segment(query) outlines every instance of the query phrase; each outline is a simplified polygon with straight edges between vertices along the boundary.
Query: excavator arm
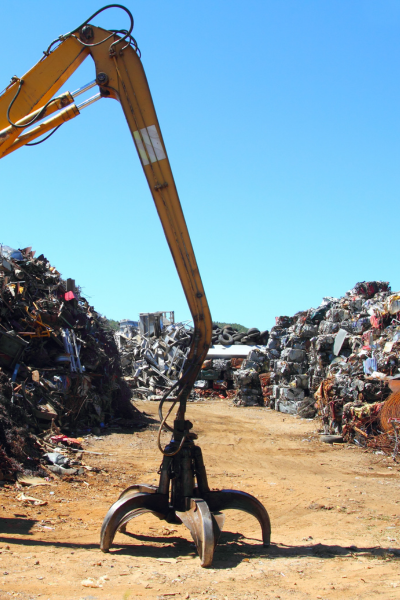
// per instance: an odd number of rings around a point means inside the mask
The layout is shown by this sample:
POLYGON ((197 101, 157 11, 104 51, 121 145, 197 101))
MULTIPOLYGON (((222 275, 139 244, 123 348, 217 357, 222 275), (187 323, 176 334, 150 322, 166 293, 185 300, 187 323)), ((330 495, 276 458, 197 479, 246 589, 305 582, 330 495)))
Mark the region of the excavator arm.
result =
POLYGON ((236 490, 210 490, 200 447, 194 444, 195 434, 191 433, 192 424, 185 419, 186 401, 210 345, 212 332, 212 323, 209 309, 154 106, 135 40, 131 36, 133 19, 128 10, 118 5, 109 5, 125 9, 131 20, 129 31, 106 31, 89 23, 103 8, 75 30, 53 42, 42 59, 22 79, 14 78, 0 97, 0 159, 47 132, 54 132, 57 127, 79 114, 83 107, 101 97, 115 99, 120 102, 130 130, 180 278, 194 322, 194 332, 185 372, 180 380, 164 394, 159 410, 161 422, 158 439, 159 448, 164 453, 158 486, 137 484, 129 486, 109 509, 103 522, 100 539, 100 548, 106 553, 109 549, 118 530, 123 531, 130 520, 149 511, 166 522, 183 523, 191 532, 203 567, 210 566, 224 519, 221 511, 227 509, 242 510, 257 518, 261 527, 263 543, 266 547, 270 542, 270 519, 264 506, 253 496, 236 490), (95 63, 96 81, 71 94, 54 95, 89 54, 95 63), (78 95, 97 84, 101 92, 77 107, 74 101, 78 95), (177 388, 177 399, 163 418, 162 405, 174 388, 177 388), (161 449, 160 436, 163 427, 173 432, 173 437, 165 449, 161 449), (179 409, 172 429, 165 421, 178 401, 179 409))
POLYGON ((133 20, 128 10, 118 5, 109 5, 125 9, 131 20, 130 31, 110 32, 88 23, 96 14, 74 31, 55 40, 39 62, 21 78, 14 77, 0 97, 0 159, 46 132, 51 131, 66 121, 79 115, 80 110, 74 102, 74 97, 91 86, 86 86, 74 94, 65 93, 60 96, 54 96, 71 75, 89 55, 94 61, 96 78, 92 85, 98 85, 100 93, 84 104, 80 108, 99 98, 115 99, 120 102, 146 177, 194 322, 194 333, 184 375, 176 385, 180 404, 177 418, 184 419, 187 398, 211 343, 212 325, 210 312, 168 157, 146 76, 140 58, 136 42, 131 36, 133 20))

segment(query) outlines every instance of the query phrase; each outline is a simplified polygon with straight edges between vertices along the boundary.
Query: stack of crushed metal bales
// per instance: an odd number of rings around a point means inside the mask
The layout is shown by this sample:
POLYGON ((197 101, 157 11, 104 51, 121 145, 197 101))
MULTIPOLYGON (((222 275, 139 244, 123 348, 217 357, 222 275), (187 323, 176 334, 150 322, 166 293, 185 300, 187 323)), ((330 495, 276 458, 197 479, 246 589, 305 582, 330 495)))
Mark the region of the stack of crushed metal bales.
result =
POLYGON ((311 346, 311 339, 317 335, 319 326, 308 317, 308 311, 298 313, 293 317, 282 316, 276 318, 276 325, 271 329, 267 349, 271 357, 270 365, 271 373, 268 381, 269 385, 264 385, 264 398, 271 408, 287 413, 310 417, 315 416, 314 400, 310 392, 309 356, 308 352, 311 346))
POLYGON ((269 370, 269 360, 267 352, 259 349, 252 349, 249 354, 246 360, 244 360, 239 369, 234 372, 234 386, 236 390, 236 395, 233 402, 238 405, 251 406, 264 405, 262 386, 262 374, 269 370))
MULTIPOLYGON (((202 368, 194 385, 194 389, 203 391, 211 389, 216 392, 226 390, 229 388, 229 382, 233 380, 233 372, 231 366, 231 359, 219 359, 208 359, 204 361, 202 368)), ((209 392, 205 394, 200 395, 213 395, 209 392)))
MULTIPOLYGON (((255 347, 250 352, 246 359, 233 357, 228 359, 220 358, 208 359, 204 362, 194 387, 197 395, 205 397, 227 397, 233 399, 237 405, 255 405, 263 403, 259 374, 265 367, 267 357, 264 352, 262 360, 258 358, 260 353, 255 347)), ((265 345, 268 340, 269 331, 260 332, 258 328, 251 328, 244 332, 240 332, 229 325, 222 328, 214 323, 212 341, 214 345, 233 346, 242 345, 255 346, 259 344, 265 345)))
POLYGON ((42 254, 37 259, 31 249, 15 250, 6 246, 0 246, 0 471, 7 472, 21 468, 21 464, 31 469, 37 467, 39 454, 36 434, 50 429, 68 431, 104 427, 116 413, 131 417, 130 392, 123 386, 118 349, 106 319, 100 316, 81 294, 73 280, 62 281, 60 274, 42 254))
MULTIPOLYGON (((229 398, 236 395, 233 390, 234 370, 239 361, 232 359, 227 359, 218 358, 214 359, 206 359, 203 364, 201 370, 198 375, 198 379, 194 385, 194 392, 197 397, 217 398, 218 397, 223 398, 227 397, 229 398)), ((241 358, 240 364, 244 361, 241 358)))
POLYGON ((202 369, 199 374, 199 380, 195 383, 194 388, 198 396, 211 397, 229 398, 233 400, 234 404, 244 406, 264 405, 263 394, 261 387, 261 374, 266 372, 269 368, 268 352, 254 347, 249 353, 246 359, 240 358, 223 359, 219 358, 215 359, 207 359, 203 364, 202 369))
POLYGON ((342 298, 325 298, 318 308, 298 313, 292 317, 278 317, 271 331, 267 348, 274 356, 271 366, 270 385, 265 387, 271 408, 307 417, 315 416, 317 408, 326 434, 344 434, 348 437, 360 436, 365 439, 374 429, 378 429, 380 407, 390 393, 387 383, 392 377, 399 376, 400 324, 396 317, 400 311, 400 295, 391 293, 389 283, 380 281, 359 283, 342 298))
POLYGON ((125 380, 135 393, 155 400, 161 394, 175 383, 182 373, 189 350, 192 337, 193 328, 185 323, 171 323, 158 332, 146 333, 141 332, 138 326, 124 326, 115 334, 121 357, 121 363, 125 380))
MULTIPOLYGON (((340 309, 346 311, 335 336, 333 347, 333 358, 326 370, 325 376, 315 393, 318 410, 322 420, 325 433, 334 434, 342 433, 345 439, 353 440, 362 445, 377 446, 391 446, 382 426, 382 414, 391 389, 398 389, 400 376, 400 322, 398 318, 400 310, 400 293, 392 294, 388 282, 364 282, 358 284, 339 301, 340 309)), ((392 417, 394 421, 400 418, 400 403, 396 404, 392 417)))

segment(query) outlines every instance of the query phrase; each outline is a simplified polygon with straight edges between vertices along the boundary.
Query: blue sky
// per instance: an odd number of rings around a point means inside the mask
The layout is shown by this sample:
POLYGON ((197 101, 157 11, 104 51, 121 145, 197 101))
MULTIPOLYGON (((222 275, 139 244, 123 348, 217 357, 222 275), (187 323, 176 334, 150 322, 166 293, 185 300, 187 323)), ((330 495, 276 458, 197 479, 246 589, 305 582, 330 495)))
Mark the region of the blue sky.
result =
MULTIPOLYGON (((125 3, 135 17, 134 35, 138 42, 213 318, 266 329, 273 325, 275 316, 317 306, 325 295, 340 296, 359 280, 388 279, 394 290, 400 289, 398 238, 400 131, 400 1, 340 0, 217 0, 204 2, 145 0, 125 3)), ((99 312, 113 319, 135 318, 139 312, 174 309, 179 320, 191 317, 132 141, 117 101, 102 100, 62 127, 49 141, 35 148, 23 148, 1 161, 2 212, 0 242, 15 247, 34 246, 66 277, 74 277, 99 312)), ((42 55, 42 51, 60 34, 70 31, 102 5, 91 0, 48 3, 41 0, 0 1, 2 19, 0 89, 6 86, 13 75, 22 76, 42 55)), ((72 91, 94 78, 94 66, 89 57, 64 88, 72 91)), ((128 25, 123 12, 113 9, 92 21, 97 25, 113 29, 128 25)))

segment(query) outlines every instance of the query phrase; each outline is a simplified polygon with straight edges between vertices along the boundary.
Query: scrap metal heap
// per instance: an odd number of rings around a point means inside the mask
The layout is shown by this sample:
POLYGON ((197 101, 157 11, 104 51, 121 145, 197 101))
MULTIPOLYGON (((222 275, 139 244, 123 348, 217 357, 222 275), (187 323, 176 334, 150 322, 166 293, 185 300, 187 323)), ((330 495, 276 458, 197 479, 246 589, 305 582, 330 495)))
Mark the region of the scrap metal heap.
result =
POLYGON ((225 358, 207 358, 203 364, 197 380, 194 386, 197 397, 217 398, 230 398, 235 404, 250 406, 263 404, 260 375, 269 369, 269 355, 265 348, 269 335, 268 330, 261 332, 256 328, 251 328, 244 332, 240 332, 230 326, 225 326, 221 329, 214 323, 212 340, 215 348, 219 345, 227 348, 227 356, 229 356, 229 346, 248 346, 246 358, 235 357, 225 358))
MULTIPOLYGON (((400 321, 396 318, 400 312, 400 294, 392 294, 388 282, 376 281, 359 283, 341 298, 324 298, 319 307, 299 312, 292 317, 282 316, 276 318, 276 324, 269 333, 254 328, 241 335, 227 326, 221 329, 213 325, 213 342, 227 347, 246 344, 252 346, 246 358, 208 358, 204 361, 191 395, 190 400, 206 398, 229 398, 238 406, 264 405, 281 412, 312 418, 319 414, 324 434, 341 435, 347 440, 377 448, 392 449, 397 426, 400 440, 400 396, 393 404, 390 415, 382 420, 382 409, 394 384, 389 388, 387 383, 397 377, 400 391, 400 321), (255 346, 261 342, 266 346, 255 346)), ((117 335, 125 378, 136 393, 155 399, 178 380, 184 366, 193 330, 185 323, 167 325, 159 334, 145 335, 137 328, 125 329, 117 335)))
MULTIPOLYGON (((122 321, 120 330, 115 333, 117 345, 120 351, 124 378, 135 394, 157 400, 164 391, 174 385, 181 375, 188 355, 194 329, 187 322, 171 323, 150 332, 144 330, 142 321, 135 326, 133 321, 122 321)), ((237 402, 244 404, 254 404, 255 396, 253 392, 245 393, 251 389, 257 389, 257 404, 262 400, 261 388, 258 374, 261 370, 261 362, 265 368, 266 355, 259 361, 254 352, 244 367, 248 372, 247 376, 241 372, 235 375, 235 369, 239 369, 243 361, 239 360, 233 368, 231 360, 219 359, 209 359, 204 362, 189 400, 201 397, 237 397, 237 390, 244 390, 237 402), (255 380, 251 385, 249 378, 255 380)), ((213 342, 226 346, 265 343, 268 338, 268 331, 262 332, 254 327, 245 333, 241 333, 229 326, 223 328, 213 325, 213 342)), ((147 313, 152 316, 163 313, 147 313)))
POLYGON ((400 293, 392 293, 388 281, 359 282, 341 298, 325 297, 319 307, 299 312, 292 317, 284 316, 277 317, 275 326, 270 331, 265 347, 251 349, 247 358, 209 359, 204 362, 195 386, 197 395, 209 397, 228 397, 237 405, 264 405, 281 412, 313 419, 317 414, 322 421, 322 432, 327 435, 338 435, 357 444, 387 451, 400 450, 400 293), (398 393, 390 396, 391 390, 398 393))
POLYGON ((129 390, 122 380, 119 354, 112 331, 107 324, 107 320, 94 310, 71 280, 64 281, 58 272, 42 254, 36 259, 30 248, 15 250, 1 245, 0 250, 0 471, 12 473, 25 468, 36 470, 41 454, 37 436, 48 430, 58 433, 105 427, 114 415, 132 417, 129 390))
MULTIPOLYGON (((386 437, 382 438, 383 429, 380 414, 390 391, 388 382, 393 390, 396 378, 400 378, 400 322, 397 318, 400 311, 400 293, 392 294, 388 281, 359 282, 341 298, 324 298, 319 308, 301 312, 291 317, 284 316, 276 318, 276 326, 271 329, 267 348, 274 356, 269 374, 265 377, 263 391, 266 403, 277 410, 310 418, 318 412, 323 424, 324 434, 339 434, 362 445, 379 446, 390 445, 386 437)), ((400 417, 400 402, 392 414, 393 418, 400 417)))
POLYGON ((162 328, 159 332, 146 333, 142 332, 139 327, 125 326, 115 333, 117 345, 120 351, 123 374, 125 380, 135 393, 155 400, 167 389, 173 386, 182 373, 185 362, 187 358, 192 338, 193 328, 186 323, 172 323, 162 328))
POLYGON ((263 375, 269 370, 270 363, 267 351, 256 349, 250 351, 246 360, 244 360, 237 370, 234 371, 234 385, 236 392, 234 399, 234 404, 247 406, 258 405, 263 405, 262 380, 263 375))

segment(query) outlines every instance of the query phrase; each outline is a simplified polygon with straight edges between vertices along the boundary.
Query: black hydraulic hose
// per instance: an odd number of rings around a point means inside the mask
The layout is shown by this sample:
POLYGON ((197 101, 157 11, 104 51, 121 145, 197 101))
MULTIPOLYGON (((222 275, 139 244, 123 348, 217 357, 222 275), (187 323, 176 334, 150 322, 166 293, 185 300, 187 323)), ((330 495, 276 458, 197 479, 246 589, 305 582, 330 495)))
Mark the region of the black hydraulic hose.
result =
POLYGON ((181 449, 187 437, 186 435, 183 436, 181 441, 177 450, 176 450, 171 453, 167 453, 162 449, 161 444, 161 433, 163 428, 167 429, 168 431, 173 432, 173 428, 170 427, 166 422, 167 419, 178 401, 178 398, 173 402, 165 417, 163 415, 162 409, 163 405, 167 398, 170 394, 176 387, 180 385, 182 391, 185 386, 185 380, 189 375, 194 366, 192 363, 184 374, 181 379, 176 382, 170 389, 165 392, 160 402, 158 409, 159 416, 161 423, 158 431, 157 442, 158 446, 160 450, 164 456, 173 456, 177 454, 181 449))
POLYGON ((36 142, 31 142, 24 145, 28 146, 35 146, 40 144, 44 142, 50 138, 63 124, 62 122, 61 124, 54 128, 46 137, 41 140, 36 142))
POLYGON ((113 42, 110 46, 110 52, 113 52, 113 46, 125 40, 129 39, 127 46, 124 46, 124 50, 132 41, 139 55, 140 51, 134 38, 130 35, 134 26, 134 20, 131 12, 125 7, 119 4, 111 4, 103 7, 92 15, 84 22, 79 26, 70 32, 66 34, 61 35, 50 44, 46 51, 43 52, 45 56, 43 58, 49 55, 52 47, 58 42, 61 42, 72 36, 85 47, 94 47, 102 44, 113 37, 113 35, 119 33, 124 34, 122 38, 113 42), (85 26, 92 19, 102 12, 110 8, 119 8, 128 14, 130 21, 130 25, 129 30, 113 30, 111 35, 94 44, 89 44, 84 42, 76 36, 74 34, 85 26))
MULTIPOLYGON (((182 380, 178 380, 174 385, 165 392, 160 402, 158 409, 159 418, 161 422, 162 424, 164 420, 162 409, 163 405, 167 398, 170 394, 179 384, 182 380)), ((164 427, 171 432, 174 430, 165 422, 164 427)))
POLYGON ((60 98, 54 98, 47 102, 43 107, 38 114, 33 117, 31 121, 22 125, 19 125, 11 121, 10 114, 11 109, 15 102, 21 90, 23 83, 24 85, 24 80, 20 78, 18 89, 7 110, 7 119, 10 125, 16 128, 20 129, 24 129, 34 124, 34 123, 42 118, 48 106, 52 103, 58 100, 60 98))
MULTIPOLYGON (((132 13, 124 6, 119 4, 111 4, 105 6, 101 8, 93 14, 80 25, 70 32, 71 34, 76 32, 89 23, 89 21, 105 10, 112 8, 119 8, 127 13, 130 19, 130 29, 126 32, 126 36, 130 35, 134 27, 134 21, 132 13)), ((91 46, 91 44, 86 44, 84 45, 91 46)))

